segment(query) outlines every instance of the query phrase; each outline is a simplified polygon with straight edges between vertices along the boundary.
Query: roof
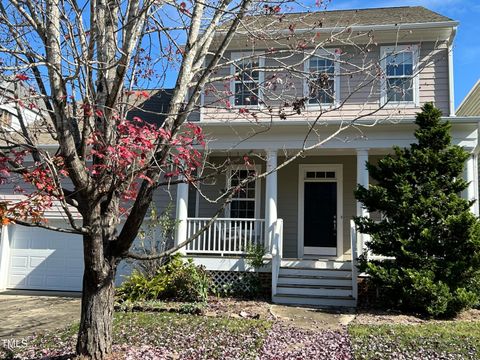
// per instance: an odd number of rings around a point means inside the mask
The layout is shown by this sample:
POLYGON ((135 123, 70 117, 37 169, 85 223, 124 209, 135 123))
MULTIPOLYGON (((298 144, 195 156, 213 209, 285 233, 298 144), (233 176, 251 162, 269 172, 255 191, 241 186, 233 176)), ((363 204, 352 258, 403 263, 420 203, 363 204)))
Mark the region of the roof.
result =
POLYGON ((142 103, 138 105, 136 105, 134 109, 130 110, 127 115, 127 119, 131 120, 135 117, 137 117, 144 121, 148 123, 153 124, 160 126, 162 125, 167 113, 173 93, 173 89, 161 89, 157 90, 146 90, 150 93, 150 97, 142 103))
POLYGON ((479 79, 464 99, 456 111, 456 115, 461 116, 480 116, 480 79, 479 79))
POLYGON ((421 6, 405 6, 403 7, 389 7, 365 9, 339 10, 331 10, 315 12, 284 13, 278 14, 250 16, 245 18, 244 23, 245 28, 252 29, 264 29, 275 24, 275 30, 288 30, 293 26, 297 29, 320 28, 331 28, 353 26, 412 24, 454 22, 451 18, 445 16, 421 6))

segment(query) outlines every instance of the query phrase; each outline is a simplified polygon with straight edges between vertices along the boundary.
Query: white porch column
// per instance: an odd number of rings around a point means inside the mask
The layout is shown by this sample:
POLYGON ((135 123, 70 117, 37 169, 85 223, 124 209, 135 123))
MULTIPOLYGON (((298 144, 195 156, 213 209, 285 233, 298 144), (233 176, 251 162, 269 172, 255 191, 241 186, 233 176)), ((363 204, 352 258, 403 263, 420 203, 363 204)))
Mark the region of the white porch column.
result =
MULTIPOLYGON (((265 230, 266 237, 269 253, 271 253, 271 247, 274 234, 274 230, 275 224, 277 220, 277 171, 272 171, 266 178, 266 187, 265 210, 265 220, 266 232, 265 230)), ((277 166, 277 149, 270 149, 266 151, 266 160, 267 158, 266 168, 267 172, 274 170, 277 166)))
MULTIPOLYGON (((368 189, 369 185, 369 175, 368 171, 366 167, 366 163, 368 162, 368 149, 357 149, 357 184, 361 185, 367 189, 368 189)), ((368 211, 362 207, 361 203, 357 200, 357 213, 356 211, 357 216, 368 217, 369 215, 368 211)), ((358 234, 358 241, 360 241, 361 249, 365 249, 365 242, 368 241, 368 235, 362 234, 358 234)))
MULTIPOLYGON (((181 182, 177 186, 176 214, 177 226, 175 240, 175 246, 187 240, 187 228, 188 206, 188 198, 189 188, 188 183, 181 182)), ((185 251, 185 248, 182 248, 178 251, 182 253, 185 251)), ((178 179, 180 180, 184 178, 178 179)))
MULTIPOLYGON (((477 155, 471 154, 467 160, 465 164, 465 180, 470 183, 465 191, 465 198, 468 200, 476 200, 478 195, 477 196, 478 190, 478 175, 476 163, 477 159, 477 155)), ((478 211, 479 207, 478 201, 471 207, 472 212, 476 215, 478 215, 478 211)))

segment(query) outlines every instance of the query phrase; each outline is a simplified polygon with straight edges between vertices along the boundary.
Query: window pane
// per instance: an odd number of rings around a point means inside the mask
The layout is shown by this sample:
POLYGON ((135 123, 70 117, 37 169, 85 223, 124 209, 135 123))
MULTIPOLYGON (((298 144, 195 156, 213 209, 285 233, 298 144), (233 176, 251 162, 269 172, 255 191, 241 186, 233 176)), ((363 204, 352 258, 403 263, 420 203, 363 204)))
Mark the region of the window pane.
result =
MULTIPOLYGON (((319 78, 310 80, 309 85, 309 104, 330 104, 334 102, 334 79, 328 78, 319 78)), ((322 75, 325 77, 325 74, 322 75)))
POLYGON ((410 50, 410 52, 401 52, 397 54, 391 54, 386 57, 386 68, 385 70, 387 77, 394 76, 408 76, 413 75, 413 54, 410 50))
POLYGON ((244 83, 235 83, 235 105, 258 105, 258 87, 256 83, 252 82, 248 82, 244 83))
POLYGON ((402 101, 413 101, 413 80, 410 78, 388 78, 387 81, 387 100, 395 102, 402 101))

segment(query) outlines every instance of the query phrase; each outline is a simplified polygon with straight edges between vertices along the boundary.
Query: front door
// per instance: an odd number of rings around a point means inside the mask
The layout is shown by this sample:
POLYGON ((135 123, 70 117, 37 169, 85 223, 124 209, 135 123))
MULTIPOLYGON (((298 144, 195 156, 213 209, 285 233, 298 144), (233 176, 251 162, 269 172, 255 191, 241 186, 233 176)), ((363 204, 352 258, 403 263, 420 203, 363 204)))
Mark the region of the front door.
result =
POLYGON ((299 236, 303 243, 303 255, 337 256, 338 252, 339 234, 341 222, 339 218, 339 191, 339 181, 340 171, 332 171, 337 169, 318 167, 320 168, 307 168, 301 171, 300 197, 301 213, 299 217, 301 230, 299 236))

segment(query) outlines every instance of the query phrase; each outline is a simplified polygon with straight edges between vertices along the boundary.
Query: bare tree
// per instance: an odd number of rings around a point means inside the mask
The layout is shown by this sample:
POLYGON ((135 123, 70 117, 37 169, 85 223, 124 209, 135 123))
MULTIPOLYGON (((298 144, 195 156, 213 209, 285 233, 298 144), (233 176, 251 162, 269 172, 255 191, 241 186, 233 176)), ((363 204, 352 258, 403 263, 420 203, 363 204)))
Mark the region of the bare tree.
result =
MULTIPOLYGON (((378 59, 369 58, 369 47, 376 43, 371 32, 354 33, 348 26, 326 32, 322 30, 321 14, 313 22, 311 14, 297 15, 296 26, 282 27, 282 20, 295 5, 292 1, 263 2, 222 0, 181 2, 150 0, 96 0, 81 2, 74 0, 9 0, 0 3, 0 73, 5 100, 14 106, 20 127, 4 125, 1 133, 0 162, 0 181, 20 184, 21 199, 0 204, 0 215, 4 224, 14 223, 82 235, 85 267, 80 328, 76 352, 91 359, 103 359, 111 351, 114 280, 118 263, 127 256, 138 259, 152 258, 129 252, 151 203, 154 191, 164 185, 184 181, 195 184, 201 179, 225 171, 225 164, 209 164, 205 147, 206 139, 199 124, 190 121, 203 111, 220 114, 218 119, 227 123, 238 120, 251 121, 255 130, 249 137, 269 130, 273 121, 306 116, 305 105, 310 100, 332 104, 310 116, 303 147, 279 166, 284 166, 306 151, 320 146, 347 128, 358 125, 356 120, 377 114, 382 107, 361 106, 326 137, 317 133, 316 124, 331 112, 339 111, 350 98, 362 90, 378 96, 378 85, 383 79, 378 59), (168 111, 157 114, 165 119, 160 126, 146 123, 140 119, 126 120, 127 114, 152 95, 142 87, 163 87, 167 77, 174 72, 178 73, 168 111), (331 79, 335 71, 335 66, 340 66, 345 80, 355 76, 358 81, 351 85, 349 94, 339 102, 330 99, 335 92, 331 79), (60 205, 69 223, 69 228, 58 228, 44 221, 45 209, 60 205), (313 71, 304 67, 305 60, 316 56, 320 50, 335 60, 313 71), (233 40, 245 43, 241 56, 234 59, 227 55, 233 40), (243 96, 242 103, 253 106, 237 106, 232 86, 243 96), (47 140, 56 144, 55 148, 40 146, 47 140), (306 81, 309 85, 306 93, 298 84, 306 81), (269 61, 259 61, 258 52, 269 61), (234 72, 223 73, 224 68, 233 68, 234 72), (213 174, 207 175, 206 168, 213 169, 213 174), (314 144, 306 141, 314 136, 314 144)), ((264 173, 251 176, 211 201, 219 202, 219 213, 234 193, 247 182, 268 175, 264 173)), ((155 256, 163 256, 177 249, 173 249, 155 256)))

